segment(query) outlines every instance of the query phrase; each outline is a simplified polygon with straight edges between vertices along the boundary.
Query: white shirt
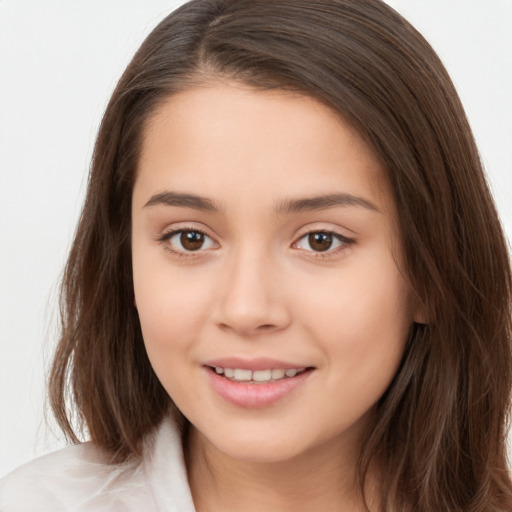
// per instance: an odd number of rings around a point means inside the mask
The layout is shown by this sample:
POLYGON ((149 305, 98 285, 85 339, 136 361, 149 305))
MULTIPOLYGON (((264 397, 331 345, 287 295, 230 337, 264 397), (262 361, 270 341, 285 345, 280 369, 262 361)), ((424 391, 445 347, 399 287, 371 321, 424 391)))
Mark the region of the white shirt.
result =
POLYGON ((142 460, 113 466, 106 463, 105 455, 91 442, 68 447, 25 464, 0 480, 0 512, 195 512, 187 478, 180 435, 172 420, 166 419, 161 424, 155 434, 145 441, 142 460))

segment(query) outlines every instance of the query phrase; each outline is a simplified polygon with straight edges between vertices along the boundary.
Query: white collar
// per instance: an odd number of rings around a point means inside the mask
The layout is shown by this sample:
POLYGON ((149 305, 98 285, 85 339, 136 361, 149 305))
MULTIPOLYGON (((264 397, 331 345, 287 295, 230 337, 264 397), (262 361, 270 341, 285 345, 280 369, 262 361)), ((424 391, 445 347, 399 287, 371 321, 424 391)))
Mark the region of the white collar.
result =
POLYGON ((159 512, 195 512, 188 482, 182 446, 181 434, 173 418, 167 417, 162 422, 152 439, 146 442, 143 464, 145 474, 152 491, 159 512))

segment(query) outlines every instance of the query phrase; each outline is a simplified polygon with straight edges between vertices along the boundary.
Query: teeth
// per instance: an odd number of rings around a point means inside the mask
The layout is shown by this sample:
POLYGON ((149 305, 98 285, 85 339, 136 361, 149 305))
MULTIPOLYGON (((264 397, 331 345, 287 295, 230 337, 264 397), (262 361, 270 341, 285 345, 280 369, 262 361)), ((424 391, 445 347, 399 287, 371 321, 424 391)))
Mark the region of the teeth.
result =
POLYGON ((239 369, 235 369, 234 372, 234 380, 241 381, 248 381, 252 380, 252 373, 254 373, 250 370, 239 369))
POLYGON ((214 369, 217 374, 222 375, 234 381, 246 382, 250 381, 257 382, 268 382, 282 379, 286 377, 290 378, 294 377, 298 374, 303 372, 306 368, 294 369, 270 369, 253 371, 245 369, 233 369, 229 368, 215 367, 214 369))
POLYGON ((271 373, 272 379, 276 380, 281 379, 285 376, 285 370, 281 369, 273 369, 271 373))
POLYGON ((252 372, 252 380, 259 382, 267 381, 271 380, 272 376, 272 371, 270 370, 264 370, 260 371, 256 371, 252 372))

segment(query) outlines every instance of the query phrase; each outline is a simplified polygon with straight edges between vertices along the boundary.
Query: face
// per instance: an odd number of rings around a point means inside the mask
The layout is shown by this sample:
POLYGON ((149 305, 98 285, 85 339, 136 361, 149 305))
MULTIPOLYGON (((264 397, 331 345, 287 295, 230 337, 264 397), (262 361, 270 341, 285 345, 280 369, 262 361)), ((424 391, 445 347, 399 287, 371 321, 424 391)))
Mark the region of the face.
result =
POLYGON ((176 94, 160 107, 147 126, 133 194, 132 218, 133 274, 136 303, 149 360, 165 389, 207 445, 229 457, 257 461, 288 460, 326 445, 341 446, 353 442, 365 427, 373 407, 387 388, 398 367, 414 315, 409 288, 400 271, 400 247, 396 231, 396 213, 381 165, 357 133, 326 107, 312 99, 282 92, 260 92, 236 83, 217 84, 176 94))

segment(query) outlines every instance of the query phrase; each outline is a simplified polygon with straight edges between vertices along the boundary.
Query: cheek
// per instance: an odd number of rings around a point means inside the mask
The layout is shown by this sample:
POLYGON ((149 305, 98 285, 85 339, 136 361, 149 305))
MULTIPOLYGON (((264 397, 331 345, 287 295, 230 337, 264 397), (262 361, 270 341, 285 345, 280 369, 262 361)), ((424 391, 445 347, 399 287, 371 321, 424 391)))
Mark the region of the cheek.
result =
POLYGON ((148 354, 152 363, 162 358, 166 360, 166 364, 171 364, 174 355, 186 352, 198 337, 206 321, 206 317, 209 309, 209 295, 205 286, 199 287, 194 285, 194 279, 187 270, 181 271, 171 268, 164 258, 154 259, 141 257, 134 250, 133 273, 135 298, 144 340, 148 354))
POLYGON ((336 371, 332 373, 333 379, 342 378, 355 392, 360 393, 360 389, 372 387, 372 392, 378 395, 383 392, 393 377, 400 362, 412 323, 411 295, 407 284, 396 268, 394 261, 389 258, 381 258, 378 266, 362 259, 360 267, 350 266, 351 271, 334 276, 324 288, 324 294, 307 294, 307 308, 303 310, 303 315, 308 315, 307 328, 321 346, 327 363, 336 367, 336 371))
POLYGON ((192 386, 184 388, 183 383, 189 381, 189 368, 194 359, 194 349, 204 324, 204 314, 207 309, 205 294, 201 294, 195 287, 183 283, 169 272, 162 274, 156 271, 158 267, 153 267, 153 272, 143 275, 134 271, 134 281, 136 302, 146 351, 153 369, 169 396, 178 404, 184 402, 182 395, 187 394, 185 402, 199 400, 199 391, 192 386))

